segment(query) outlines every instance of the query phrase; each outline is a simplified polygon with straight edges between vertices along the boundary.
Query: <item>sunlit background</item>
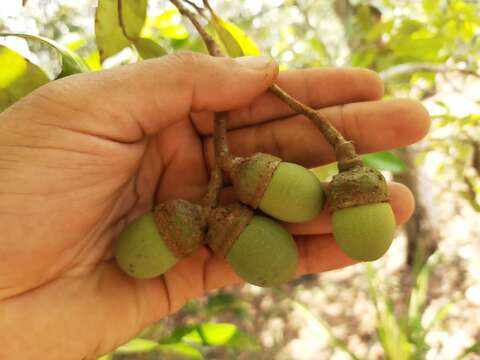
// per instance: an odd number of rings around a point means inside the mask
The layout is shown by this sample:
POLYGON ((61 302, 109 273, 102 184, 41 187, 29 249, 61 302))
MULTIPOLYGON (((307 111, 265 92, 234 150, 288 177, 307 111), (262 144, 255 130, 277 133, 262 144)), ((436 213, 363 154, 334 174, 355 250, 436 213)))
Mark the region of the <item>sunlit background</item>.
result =
MULTIPOLYGON (((385 82, 386 97, 406 97, 421 100, 432 115, 433 123, 430 134, 422 143, 366 159, 392 179, 406 184, 416 196, 417 208, 410 222, 398 231, 397 239, 385 258, 369 266, 361 264, 337 271, 300 278, 279 289, 263 289, 252 286, 231 287, 189 304, 176 314, 145 331, 137 342, 120 348, 112 359, 179 359, 173 347, 151 348, 152 343, 183 344, 191 359, 296 359, 300 360, 343 359, 480 359, 480 74, 480 5, 478 1, 456 0, 391 1, 386 0, 211 1, 212 5, 223 18, 236 24, 252 38, 263 52, 271 54, 284 69, 335 66, 354 66, 367 67, 380 73, 385 82), (198 334, 209 330, 213 340, 208 341, 198 334)), ((61 1, 30 0, 26 6, 15 0, 0 2, 0 31, 19 32, 41 35, 54 39, 80 54, 92 69, 97 70, 137 61, 138 54, 129 46, 101 64, 95 42, 94 19, 96 2, 91 0, 61 1)), ((200 39, 167 1, 150 0, 148 15, 142 34, 155 40, 170 52, 181 50, 204 51, 200 39)), ((43 44, 14 37, 0 38, 0 43, 20 53, 45 70, 52 80, 61 66, 57 55, 43 44)), ((332 166, 314 170, 322 179, 331 176, 332 166)))

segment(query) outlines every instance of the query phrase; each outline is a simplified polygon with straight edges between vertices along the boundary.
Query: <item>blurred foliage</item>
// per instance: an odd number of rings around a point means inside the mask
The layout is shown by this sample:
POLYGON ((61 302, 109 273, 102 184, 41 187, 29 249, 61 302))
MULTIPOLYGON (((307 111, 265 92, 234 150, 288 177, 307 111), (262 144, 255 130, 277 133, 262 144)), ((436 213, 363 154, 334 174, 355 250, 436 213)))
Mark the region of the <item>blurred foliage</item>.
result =
MULTIPOLYGON (((282 69, 327 66, 361 66, 377 71, 385 82, 386 97, 411 97, 430 103, 435 109, 432 129, 427 139, 415 147, 418 166, 440 157, 436 174, 445 184, 445 193, 456 192, 476 211, 480 211, 480 98, 462 93, 462 89, 480 78, 480 5, 477 1, 459 0, 332 0, 326 1, 304 0, 284 0, 280 1, 218 1, 214 3, 215 13, 204 8, 198 10, 209 32, 230 56, 254 55, 268 52, 279 62, 282 69), (474 110, 465 112, 462 106, 445 101, 440 94, 447 89, 457 90, 474 110)), ((92 0, 83 0, 83 6, 40 1, 26 17, 28 26, 21 28, 11 19, 0 17, 0 31, 24 37, 29 47, 28 60, 8 46, 0 46, 0 111, 46 82, 51 78, 66 76, 72 73, 102 69, 183 50, 206 52, 204 45, 193 29, 167 1, 99 0, 95 10, 92 0)), ((180 312, 181 326, 162 322, 146 330, 143 335, 101 359, 121 359, 130 354, 143 354, 142 359, 156 359, 155 353, 167 359, 239 358, 239 353, 255 354, 259 349, 258 341, 251 336, 253 329, 243 329, 235 323, 244 318, 253 323, 260 320, 252 316, 252 305, 229 292, 219 292, 202 303, 189 303, 180 312), (220 314, 231 322, 211 322, 220 314)), ((425 338, 432 327, 439 326, 448 313, 448 305, 438 311, 433 320, 426 324, 423 318, 428 301, 428 283, 431 270, 437 260, 434 255, 428 262, 414 271, 414 279, 406 308, 399 312, 388 292, 379 283, 386 283, 371 266, 367 270, 371 301, 375 307, 378 340, 387 359, 424 359, 429 349, 425 338)), ((405 172, 406 166, 394 151, 364 155, 364 163, 392 173, 405 172)), ((327 331, 332 347, 338 348, 353 359, 360 359, 329 327, 328 323, 316 317, 317 325, 327 331)), ((313 170, 324 180, 336 172, 335 163, 313 170)), ((284 294, 276 300, 287 298, 311 320, 316 316, 296 300, 284 294)), ((479 351, 478 342, 467 349, 460 359, 479 351)), ((266 318, 276 311, 261 313, 266 318)))

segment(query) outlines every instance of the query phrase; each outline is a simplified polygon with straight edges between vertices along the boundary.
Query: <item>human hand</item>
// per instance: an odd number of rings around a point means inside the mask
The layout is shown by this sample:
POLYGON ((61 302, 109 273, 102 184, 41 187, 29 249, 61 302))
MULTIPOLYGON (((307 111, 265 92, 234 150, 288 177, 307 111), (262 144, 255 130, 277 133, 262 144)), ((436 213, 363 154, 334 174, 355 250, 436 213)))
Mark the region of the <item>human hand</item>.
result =
MULTIPOLYGON (((216 58, 195 54, 177 54, 101 72, 71 76, 51 83, 37 90, 0 114, 0 332, 0 339, 7 339, 0 348, 0 359, 91 359, 108 352, 130 339, 151 323, 179 309, 187 300, 200 296, 209 290, 240 282, 226 262, 215 257, 204 247, 179 263, 162 277, 149 280, 137 280, 122 274, 112 257, 112 244, 126 224, 161 201, 180 198, 198 202, 205 192, 213 156, 211 139, 213 112, 230 110, 229 141, 232 152, 245 155, 260 151, 280 156, 285 160, 311 167, 334 161, 334 155, 320 133, 307 119, 293 114, 289 108, 266 90, 274 80, 289 93, 303 102, 322 111, 345 136, 355 142, 358 151, 364 153, 408 145, 423 137, 429 126, 428 113, 416 102, 405 100, 379 101, 383 94, 382 83, 374 73, 359 69, 327 69, 284 72, 277 77, 277 66, 267 58, 259 58, 253 67, 225 58, 216 58)), ((305 224, 287 225, 296 238, 300 254, 298 274, 316 273, 346 266, 354 262, 339 251, 332 237, 330 215, 325 211, 315 219, 305 224)), ((412 213, 413 201, 410 191, 398 184, 390 184, 391 203, 398 224, 405 222, 412 213)), ((228 187, 224 197, 232 197, 228 187)))

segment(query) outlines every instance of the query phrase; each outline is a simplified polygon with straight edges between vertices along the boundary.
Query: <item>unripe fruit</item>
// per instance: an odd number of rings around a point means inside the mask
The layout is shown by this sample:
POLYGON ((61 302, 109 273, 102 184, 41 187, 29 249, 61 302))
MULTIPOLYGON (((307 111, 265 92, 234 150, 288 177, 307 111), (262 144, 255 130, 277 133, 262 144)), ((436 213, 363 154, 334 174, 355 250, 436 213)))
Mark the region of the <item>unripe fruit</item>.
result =
POLYGON ((359 261, 373 261, 384 255, 391 244, 395 233, 395 218, 388 200, 388 190, 386 182, 382 174, 377 170, 361 166, 342 172, 335 176, 330 183, 328 195, 333 213, 332 219, 333 233, 335 239, 340 248, 350 257, 359 261))
POLYGON ((156 225, 153 213, 147 213, 129 224, 121 234, 116 244, 115 251, 116 260, 122 270, 131 276, 138 278, 149 278, 157 276, 163 273, 175 264, 178 260, 169 249, 159 232, 156 225))
POLYGON ((120 235, 115 248, 115 257, 121 269, 132 277, 141 278, 151 278, 161 275, 172 267, 178 260, 191 254, 201 245, 204 239, 204 228, 201 217, 201 210, 199 206, 183 200, 175 200, 159 204, 152 213, 145 214, 128 225, 120 235))
POLYGON ((290 233, 279 224, 268 217, 257 215, 245 206, 238 204, 232 204, 225 207, 217 208, 212 215, 207 236, 207 242, 217 255, 224 257, 238 275, 247 282, 261 287, 275 287, 284 284, 294 276, 298 259, 298 252, 295 242, 290 233))
POLYGON ((360 261, 372 261, 377 259, 384 255, 390 246, 394 237, 395 227, 395 219, 391 206, 387 203, 374 203, 355 207, 345 208, 334 212, 332 220, 333 230, 334 236, 337 243, 342 250, 351 257, 360 261))
POLYGON ((232 173, 232 182, 237 198, 242 202, 254 208, 258 208, 267 214, 277 219, 288 222, 301 222, 309 220, 316 216, 324 206, 324 194, 320 182, 312 172, 305 168, 294 163, 283 162, 278 158, 268 154, 259 153, 235 163, 232 173))

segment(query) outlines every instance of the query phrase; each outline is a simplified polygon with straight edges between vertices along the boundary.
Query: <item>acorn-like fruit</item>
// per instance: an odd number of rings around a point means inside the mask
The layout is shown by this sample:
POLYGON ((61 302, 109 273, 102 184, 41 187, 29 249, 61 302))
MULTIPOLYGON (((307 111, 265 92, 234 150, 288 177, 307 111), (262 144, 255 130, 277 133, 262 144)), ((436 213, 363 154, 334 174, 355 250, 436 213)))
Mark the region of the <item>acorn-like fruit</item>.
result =
POLYGON ((295 223, 309 220, 316 216, 322 209, 324 204, 324 195, 320 181, 312 172, 305 168, 296 164, 286 162, 282 162, 280 158, 265 153, 258 153, 250 157, 240 159, 234 163, 231 172, 233 186, 237 197, 241 202, 250 206, 254 209, 258 208, 267 214, 279 220, 295 223))
POLYGON ((135 278, 151 278, 161 275, 171 268, 179 259, 189 256, 204 242, 204 227, 201 214, 201 207, 184 200, 172 200, 157 205, 153 212, 147 213, 128 224, 119 237, 115 246, 115 255, 117 263, 124 272, 135 278))
POLYGON ((348 256, 359 261, 373 261, 384 255, 392 243, 395 232, 395 217, 389 202, 387 183, 382 174, 375 169, 359 166, 350 170, 342 172, 334 176, 329 186, 328 196, 333 214, 332 218, 333 234, 338 245, 348 256))
POLYGON ((262 287, 278 287, 293 278, 298 263, 298 252, 295 241, 290 233, 277 222, 265 216, 257 215, 249 208, 239 203, 235 203, 222 207, 216 208, 211 215, 209 221, 209 228, 206 240, 208 244, 217 255, 226 259, 236 273, 247 282, 262 287))

